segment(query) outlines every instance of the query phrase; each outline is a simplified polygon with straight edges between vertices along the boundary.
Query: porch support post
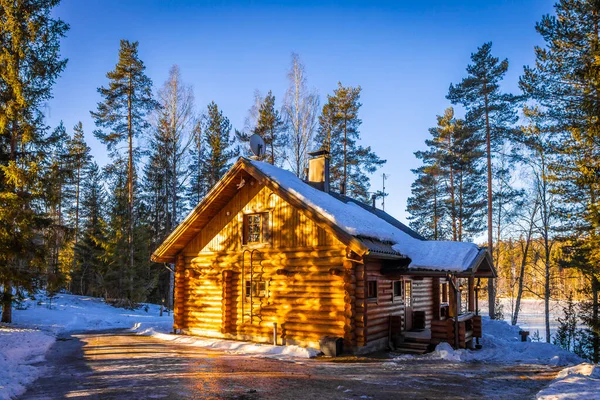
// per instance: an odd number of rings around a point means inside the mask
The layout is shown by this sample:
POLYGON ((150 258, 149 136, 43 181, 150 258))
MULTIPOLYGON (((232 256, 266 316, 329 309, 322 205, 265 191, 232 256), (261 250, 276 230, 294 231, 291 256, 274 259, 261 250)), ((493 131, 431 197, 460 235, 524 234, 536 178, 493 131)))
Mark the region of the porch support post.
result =
POLYGON ((475 304, 474 279, 473 275, 468 278, 468 311, 471 312, 475 311, 475 304))
POLYGON ((433 307, 433 319, 435 320, 439 320, 440 318, 440 278, 435 276, 432 280, 433 307))

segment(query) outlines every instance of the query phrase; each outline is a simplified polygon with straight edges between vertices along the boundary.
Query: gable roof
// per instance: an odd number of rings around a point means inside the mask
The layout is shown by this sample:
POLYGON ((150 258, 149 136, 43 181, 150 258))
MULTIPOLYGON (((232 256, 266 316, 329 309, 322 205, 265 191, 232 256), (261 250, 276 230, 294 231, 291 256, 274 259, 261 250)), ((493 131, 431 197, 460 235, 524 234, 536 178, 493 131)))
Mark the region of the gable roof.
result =
MULTIPOLYGON (((304 182, 290 172, 266 163, 244 158, 240 158, 219 182, 200 203, 171 234, 152 256, 153 261, 162 262, 172 262, 175 257, 204 226, 211 219, 202 215, 207 213, 211 217, 235 195, 236 188, 233 179, 241 173, 246 173, 268 187, 289 203, 301 209, 319 225, 327 229, 359 255, 405 260, 404 265, 410 260, 409 269, 420 270, 458 272, 476 271, 483 260, 489 259, 486 249, 480 249, 473 243, 438 241, 428 241, 412 230, 386 213, 341 195, 321 191, 304 182)), ((489 262, 490 274, 495 275, 489 262)))

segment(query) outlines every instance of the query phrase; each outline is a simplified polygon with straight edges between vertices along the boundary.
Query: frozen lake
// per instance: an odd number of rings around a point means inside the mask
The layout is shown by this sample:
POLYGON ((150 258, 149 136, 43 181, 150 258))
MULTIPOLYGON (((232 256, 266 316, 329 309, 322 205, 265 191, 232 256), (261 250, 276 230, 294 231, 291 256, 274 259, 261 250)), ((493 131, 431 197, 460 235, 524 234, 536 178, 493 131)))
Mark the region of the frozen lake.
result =
MULTIPOLYGON (((535 299, 523 299, 521 302, 521 309, 519 313, 517 324, 522 328, 529 331, 532 337, 537 330, 542 341, 545 341, 544 301, 535 299)), ((562 301, 555 300, 550 302, 550 323, 551 337, 555 333, 558 327, 558 317, 562 317, 562 301)), ((504 307, 504 320, 510 323, 513 309, 511 305, 515 301, 508 298, 502 298, 501 301, 504 307)), ((480 301, 480 309, 482 314, 487 315, 488 311, 487 302, 480 301)))

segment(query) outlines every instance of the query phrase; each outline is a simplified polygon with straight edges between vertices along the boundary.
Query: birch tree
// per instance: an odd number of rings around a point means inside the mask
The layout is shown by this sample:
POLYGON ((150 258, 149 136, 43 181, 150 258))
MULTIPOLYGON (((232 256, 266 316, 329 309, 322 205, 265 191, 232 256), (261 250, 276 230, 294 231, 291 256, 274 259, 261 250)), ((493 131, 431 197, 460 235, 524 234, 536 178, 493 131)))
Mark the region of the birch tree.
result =
POLYGON ((319 109, 319 97, 315 90, 308 89, 305 68, 298 55, 292 52, 291 59, 291 67, 288 73, 289 86, 284 99, 283 113, 286 124, 288 128, 289 146, 289 161, 293 172, 299 177, 303 177, 304 171, 308 164, 308 154, 312 140, 317 124, 317 120, 319 109))

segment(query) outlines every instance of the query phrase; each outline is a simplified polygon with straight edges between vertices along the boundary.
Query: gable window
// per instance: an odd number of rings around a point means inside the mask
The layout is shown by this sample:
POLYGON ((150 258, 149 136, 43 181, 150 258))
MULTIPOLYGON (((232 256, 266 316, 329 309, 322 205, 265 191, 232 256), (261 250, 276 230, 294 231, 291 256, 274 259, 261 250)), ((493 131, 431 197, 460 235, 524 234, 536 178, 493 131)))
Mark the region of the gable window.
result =
POLYGON ((393 282, 393 296, 394 298, 398 298, 402 296, 402 281, 398 280, 393 282))
POLYGON ((267 221, 268 217, 268 213, 257 213, 253 214, 248 214, 244 215, 244 231, 243 244, 247 245, 250 244, 258 244, 267 242, 267 229, 268 225, 267 221))
POLYGON ((377 281, 375 280, 371 280, 367 282, 367 298, 370 299, 377 299, 377 281))

